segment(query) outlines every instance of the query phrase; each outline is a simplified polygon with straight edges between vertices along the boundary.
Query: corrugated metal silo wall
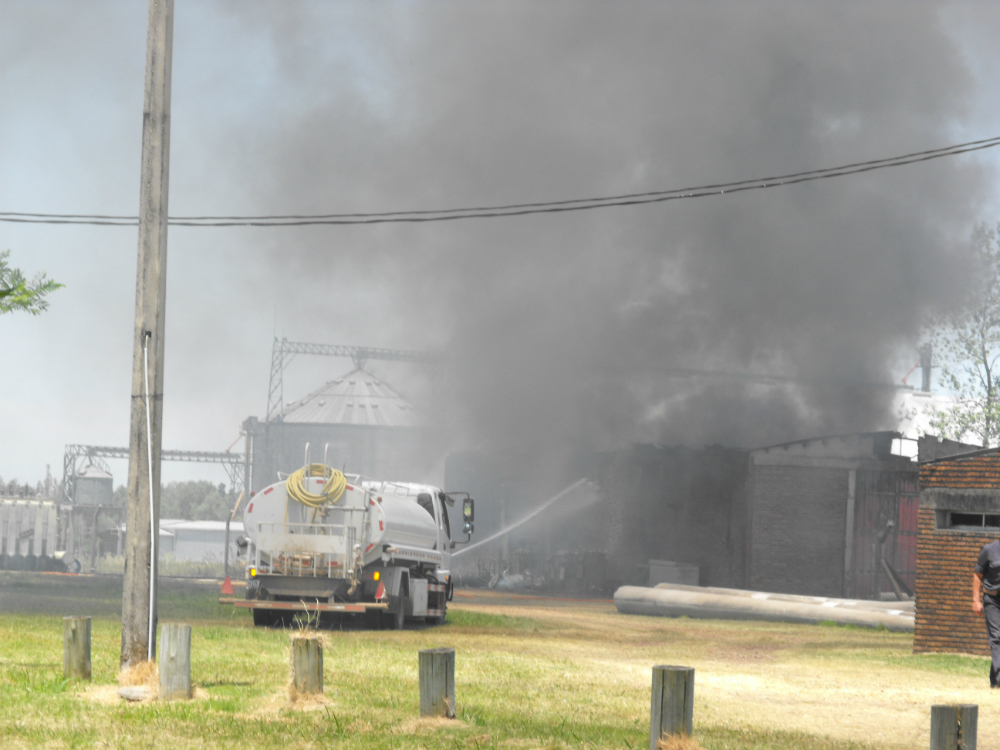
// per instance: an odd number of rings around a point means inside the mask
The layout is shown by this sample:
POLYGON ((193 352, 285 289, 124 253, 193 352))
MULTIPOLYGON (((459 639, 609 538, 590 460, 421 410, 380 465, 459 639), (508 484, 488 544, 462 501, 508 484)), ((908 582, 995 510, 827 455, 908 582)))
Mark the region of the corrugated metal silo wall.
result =
POLYGON ((328 443, 327 463, 335 468, 381 480, 412 481, 428 481, 436 463, 441 461, 442 452, 433 432, 425 428, 407 428, 352 425, 308 424, 274 422, 262 426, 261 434, 254 440, 253 461, 253 486, 256 491, 278 481, 278 471, 287 474, 300 468, 304 465, 306 443, 310 446, 311 461, 318 464, 324 460, 324 448, 328 443))

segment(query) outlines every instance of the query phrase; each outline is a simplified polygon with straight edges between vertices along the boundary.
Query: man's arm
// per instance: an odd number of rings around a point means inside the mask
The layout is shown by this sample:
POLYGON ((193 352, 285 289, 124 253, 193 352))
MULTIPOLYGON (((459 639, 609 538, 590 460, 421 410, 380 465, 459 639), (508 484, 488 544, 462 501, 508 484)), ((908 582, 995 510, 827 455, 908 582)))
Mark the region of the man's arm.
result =
POLYGON ((974 572, 972 580, 972 589, 973 601, 972 608, 974 613, 979 614, 983 613, 982 592, 982 583, 983 575, 978 572, 974 572))

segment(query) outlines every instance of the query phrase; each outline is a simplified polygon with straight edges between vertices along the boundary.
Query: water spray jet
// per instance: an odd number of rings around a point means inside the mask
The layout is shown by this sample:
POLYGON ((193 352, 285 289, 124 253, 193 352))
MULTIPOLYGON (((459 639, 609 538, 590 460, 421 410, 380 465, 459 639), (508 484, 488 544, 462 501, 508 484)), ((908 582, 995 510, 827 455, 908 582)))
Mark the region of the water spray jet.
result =
POLYGON ((591 491, 591 498, 584 507, 596 502, 597 494, 593 489, 592 483, 587 478, 581 478, 546 501, 518 521, 505 527, 487 538, 462 549, 452 553, 453 558, 466 553, 501 537, 524 524, 579 487, 587 484, 591 491))

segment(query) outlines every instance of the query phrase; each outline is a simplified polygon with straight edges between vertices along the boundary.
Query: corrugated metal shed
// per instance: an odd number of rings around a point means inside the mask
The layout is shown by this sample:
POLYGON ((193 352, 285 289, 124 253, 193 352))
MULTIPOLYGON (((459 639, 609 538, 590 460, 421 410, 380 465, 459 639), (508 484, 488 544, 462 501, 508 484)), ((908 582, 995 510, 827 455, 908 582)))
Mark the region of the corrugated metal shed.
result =
POLYGON ((280 417, 286 423, 342 424, 393 427, 417 427, 423 423, 420 412, 387 383, 363 369, 356 369, 345 375, 331 381, 301 399, 286 405, 280 417))

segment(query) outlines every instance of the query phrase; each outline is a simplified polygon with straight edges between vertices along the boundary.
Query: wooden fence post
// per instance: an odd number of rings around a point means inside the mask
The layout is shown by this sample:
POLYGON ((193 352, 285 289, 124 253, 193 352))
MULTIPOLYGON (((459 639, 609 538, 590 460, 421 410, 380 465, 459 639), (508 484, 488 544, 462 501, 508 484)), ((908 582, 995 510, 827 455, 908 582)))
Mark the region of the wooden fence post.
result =
POLYGON ((76 678, 91 680, 91 617, 64 617, 64 675, 65 679, 76 678))
POLYGON ((455 650, 446 648, 420 650, 419 658, 420 716, 455 718, 456 712, 454 671, 455 667, 455 650))
POLYGON ((652 667, 652 676, 650 743, 650 750, 656 750, 660 737, 682 734, 691 736, 693 726, 694 668, 661 665, 652 667))
POLYGON ((176 623, 166 623, 161 626, 160 637, 159 686, 159 699, 164 700, 191 699, 190 663, 191 637, 191 625, 176 623))
POLYGON ((973 704, 960 704, 958 705, 935 705, 931 706, 930 750, 976 750, 976 744, 978 717, 978 706, 973 704))
POLYGON ((291 642, 293 678, 293 686, 296 694, 317 694, 323 692, 323 661, 322 640, 316 636, 305 636, 303 637, 293 637, 291 642))

